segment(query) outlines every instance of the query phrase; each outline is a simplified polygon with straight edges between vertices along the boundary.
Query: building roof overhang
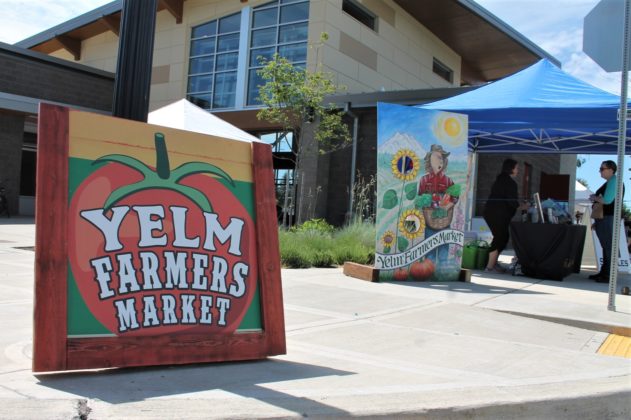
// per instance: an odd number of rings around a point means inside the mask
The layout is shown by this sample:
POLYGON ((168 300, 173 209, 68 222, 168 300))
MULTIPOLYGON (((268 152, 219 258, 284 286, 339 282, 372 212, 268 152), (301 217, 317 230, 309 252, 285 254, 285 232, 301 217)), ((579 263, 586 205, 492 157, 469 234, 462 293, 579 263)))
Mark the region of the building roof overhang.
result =
MULTIPOLYGON (((121 20, 122 0, 116 0, 107 4, 21 41, 14 45, 47 54, 63 49, 67 51, 74 56, 75 60, 79 60, 81 53, 81 42, 97 35, 110 31, 119 36, 121 20)), ((182 22, 184 0, 158 0, 157 11, 166 10, 173 15, 177 24, 182 22)))
POLYGON ((499 79, 512 74, 544 58, 560 67, 559 61, 513 28, 472 0, 393 0, 454 51, 461 56, 461 84, 474 85, 499 79))
MULTIPOLYGON (((465 85, 475 85, 499 79, 514 73, 544 57, 560 67, 559 61, 501 20, 472 0, 393 0, 401 7, 461 56, 461 83, 465 85)), ((81 41, 109 31, 118 34, 121 16, 122 0, 116 0, 99 8, 58 25, 15 44, 20 47, 48 54, 64 48, 78 60, 81 58, 81 41)), ((182 18, 184 0, 158 0, 158 11, 165 9, 174 16, 177 23, 181 22, 182 18)))
POLYGON ((340 108, 347 106, 354 108, 368 108, 375 107, 378 102, 384 102, 402 105, 416 105, 428 103, 458 95, 477 89, 479 86, 469 86, 467 87, 433 88, 425 89, 405 90, 351 94, 340 94, 328 96, 324 98, 324 102, 335 105, 340 108))

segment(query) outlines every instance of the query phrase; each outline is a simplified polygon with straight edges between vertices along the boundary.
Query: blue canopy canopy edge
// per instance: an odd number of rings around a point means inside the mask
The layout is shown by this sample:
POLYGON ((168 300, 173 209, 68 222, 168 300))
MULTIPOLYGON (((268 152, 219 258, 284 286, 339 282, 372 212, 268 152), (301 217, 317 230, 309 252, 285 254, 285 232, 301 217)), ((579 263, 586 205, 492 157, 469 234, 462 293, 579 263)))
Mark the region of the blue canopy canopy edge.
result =
MULTIPOLYGON (((617 154, 618 123, 617 116, 620 103, 620 97, 592 86, 566 73, 545 58, 533 65, 513 75, 466 93, 417 107, 468 114, 469 120, 469 150, 484 153, 561 153, 584 154, 617 154)), ((631 131, 627 130, 625 153, 631 153, 631 131)))

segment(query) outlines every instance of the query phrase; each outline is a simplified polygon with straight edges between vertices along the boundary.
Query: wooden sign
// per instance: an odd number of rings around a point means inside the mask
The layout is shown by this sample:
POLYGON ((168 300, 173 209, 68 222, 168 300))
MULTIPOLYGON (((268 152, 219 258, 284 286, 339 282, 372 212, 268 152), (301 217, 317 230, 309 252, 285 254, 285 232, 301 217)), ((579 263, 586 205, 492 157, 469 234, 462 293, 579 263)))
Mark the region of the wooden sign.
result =
POLYGON ((36 214, 36 254, 33 371, 39 372, 94 368, 173 364, 254 359, 286 353, 271 151, 268 144, 226 139, 42 104, 39 112, 36 214))

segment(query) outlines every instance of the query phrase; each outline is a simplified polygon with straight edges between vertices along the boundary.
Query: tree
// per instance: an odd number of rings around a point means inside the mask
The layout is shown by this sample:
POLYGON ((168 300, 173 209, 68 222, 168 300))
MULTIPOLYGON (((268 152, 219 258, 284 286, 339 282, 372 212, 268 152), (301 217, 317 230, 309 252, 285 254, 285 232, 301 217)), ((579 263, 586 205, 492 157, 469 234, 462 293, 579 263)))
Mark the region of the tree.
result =
POLYGON ((584 187, 589 188, 588 181, 583 178, 576 178, 576 181, 583 185, 584 187))
MULTIPOLYGON (((350 138, 348 127, 343 121, 343 111, 335 108, 333 104, 324 105, 324 98, 341 90, 331 79, 330 74, 323 72, 317 59, 318 55, 316 49, 316 65, 314 71, 296 67, 288 60, 276 53, 271 60, 263 62, 264 67, 257 72, 266 83, 259 87, 259 98, 264 108, 257 113, 257 119, 277 124, 285 131, 294 133, 295 152, 295 177, 294 184, 299 190, 293 192, 294 196, 302 197, 302 165, 308 142, 303 136, 307 128, 313 136, 314 144, 320 153, 336 148, 349 142, 350 138)), ((323 32, 318 47, 328 39, 328 35, 323 32)), ((297 211, 297 222, 301 222, 304 215, 297 211)))

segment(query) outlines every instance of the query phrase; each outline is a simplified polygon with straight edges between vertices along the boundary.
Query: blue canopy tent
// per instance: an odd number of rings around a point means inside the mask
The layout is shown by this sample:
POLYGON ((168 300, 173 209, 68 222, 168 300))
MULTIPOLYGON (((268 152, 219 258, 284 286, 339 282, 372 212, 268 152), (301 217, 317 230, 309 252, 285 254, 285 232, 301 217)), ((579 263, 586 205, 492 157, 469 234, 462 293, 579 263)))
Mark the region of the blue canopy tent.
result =
MULTIPOLYGON (((631 154, 630 129, 626 130, 624 151, 618 151, 618 111, 620 104, 620 97, 594 87, 567 74, 547 60, 543 59, 535 64, 515 74, 472 91, 443 100, 419 106, 423 108, 456 112, 469 115, 469 148, 474 154, 474 165, 477 166, 476 153, 532 153, 617 154, 631 154)), ((614 221, 614 240, 612 246, 612 254, 616 255, 620 219, 614 221)), ((615 278, 610 287, 610 310, 615 296, 615 278)), ((620 188, 615 199, 621 203, 620 188)), ((472 207, 469 206, 468 218, 471 222, 472 207)))
MULTIPOLYGON (((546 153, 617 154, 618 121, 617 115, 621 99, 617 96, 594 87, 567 74, 544 58, 535 64, 513 75, 466 93, 418 107, 468 114, 469 120, 469 149, 474 152, 491 153, 546 153)), ((626 153, 631 153, 631 140, 627 130, 626 153)))

